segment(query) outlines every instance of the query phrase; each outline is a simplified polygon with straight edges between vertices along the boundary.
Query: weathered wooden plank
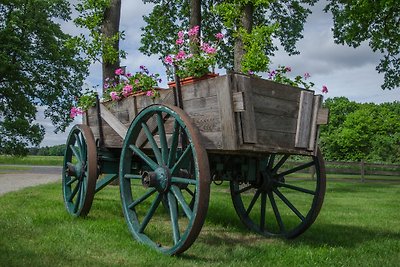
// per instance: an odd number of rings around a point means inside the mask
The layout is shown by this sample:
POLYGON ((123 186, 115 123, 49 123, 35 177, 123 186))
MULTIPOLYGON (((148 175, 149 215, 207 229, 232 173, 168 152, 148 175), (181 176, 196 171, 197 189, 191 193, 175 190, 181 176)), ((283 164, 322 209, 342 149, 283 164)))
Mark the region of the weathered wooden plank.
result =
POLYGON ((193 84, 190 84, 182 86, 182 97, 183 101, 188 100, 200 98, 206 98, 214 96, 216 96, 218 88, 214 85, 216 85, 215 80, 218 79, 223 79, 223 76, 222 76, 214 78, 200 81, 193 84))
POLYGON ((274 147, 279 150, 282 151, 287 151, 288 149, 292 149, 294 148, 295 134, 293 133, 289 133, 279 132, 269 131, 259 130, 257 131, 258 135, 258 144, 261 144, 267 147, 274 147))
POLYGON ((200 131, 211 132, 221 132, 221 121, 218 113, 214 111, 206 111, 202 112, 190 112, 189 115, 192 120, 197 127, 198 127, 200 131))
POLYGON ((257 94, 275 98, 282 99, 290 101, 299 102, 300 93, 305 90, 303 89, 281 84, 271 81, 258 78, 251 78, 251 86, 254 93, 257 94))
POLYGON ((213 87, 218 88, 217 92, 218 104, 219 112, 221 120, 221 130, 223 138, 222 141, 223 145, 223 149, 228 150, 233 150, 237 149, 238 142, 236 128, 235 119, 233 109, 233 104, 232 91, 230 86, 231 84, 230 80, 227 75, 218 79, 213 79, 213 87))
POLYGON ((316 147, 318 136, 319 131, 319 127, 317 124, 318 113, 322 105, 323 100, 321 95, 315 95, 313 101, 312 114, 310 128, 310 137, 308 147, 307 149, 310 151, 314 151, 316 147))
POLYGON ((254 113, 253 99, 252 82, 252 78, 248 76, 242 75, 235 75, 234 82, 236 84, 238 92, 243 92, 244 96, 244 103, 245 111, 240 113, 241 125, 241 131, 242 135, 243 143, 251 143, 255 144, 258 141, 257 136, 256 123, 254 113))
POLYGON ((323 125, 328 124, 329 116, 329 109, 325 108, 320 108, 318 112, 317 119, 317 124, 319 125, 323 125))
POLYGON ((311 122, 313 103, 313 99, 314 97, 312 92, 302 91, 300 96, 299 113, 297 122, 297 126, 295 140, 295 147, 302 148, 308 148, 309 143, 310 139, 310 134, 311 122))
POLYGON ((119 119, 115 116, 102 104, 100 104, 100 110, 101 116, 107 123, 117 134, 123 138, 125 138, 128 128, 123 125, 119 119))
POLYGON ((283 99, 276 98, 253 93, 253 99, 252 97, 254 107, 254 111, 257 112, 280 116, 284 116, 288 117, 297 118, 298 116, 298 112, 299 106, 298 102, 291 101, 283 99))
POLYGON ((225 138, 225 136, 223 136, 221 132, 200 132, 202 143, 205 149, 210 150, 220 150, 224 149, 224 145, 223 138, 225 138))
POLYGON ((297 119, 284 116, 280 116, 262 113, 256 112, 254 113, 255 119, 257 123, 257 130, 273 131, 278 132, 290 133, 295 134, 296 132, 297 119))
POLYGON ((234 92, 233 95, 233 106, 234 112, 243 112, 245 111, 244 100, 244 93, 242 92, 234 92))

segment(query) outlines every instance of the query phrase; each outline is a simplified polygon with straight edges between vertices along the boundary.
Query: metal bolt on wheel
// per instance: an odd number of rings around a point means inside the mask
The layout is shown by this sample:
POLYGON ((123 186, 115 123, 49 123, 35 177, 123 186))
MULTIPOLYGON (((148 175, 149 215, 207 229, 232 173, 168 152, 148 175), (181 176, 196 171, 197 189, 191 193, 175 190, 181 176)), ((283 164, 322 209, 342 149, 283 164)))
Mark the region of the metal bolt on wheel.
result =
POLYGON ((150 246, 166 254, 174 255, 181 253, 190 247, 197 237, 203 225, 208 207, 210 188, 210 177, 207 153, 201 144, 199 132, 185 112, 176 107, 163 105, 153 105, 146 108, 139 113, 131 124, 123 144, 120 162, 120 191, 124 215, 130 231, 137 240, 150 246))
POLYGON ((86 216, 90 210, 94 198, 97 176, 97 153, 94 138, 92 132, 88 126, 79 124, 72 128, 66 143, 66 149, 64 157, 62 173, 62 186, 64 202, 67 210, 72 216, 86 216))
POLYGON ((310 227, 317 217, 321 208, 325 194, 326 180, 324 162, 319 150, 316 156, 293 156, 294 158, 290 159, 291 155, 283 154, 284 155, 272 154, 259 162, 260 168, 260 175, 257 181, 249 183, 243 184, 233 181, 230 183, 231 195, 235 209, 242 222, 251 230, 265 236, 278 236, 288 238, 294 238, 301 234, 310 227), (311 179, 311 173, 315 173, 315 177, 311 179))

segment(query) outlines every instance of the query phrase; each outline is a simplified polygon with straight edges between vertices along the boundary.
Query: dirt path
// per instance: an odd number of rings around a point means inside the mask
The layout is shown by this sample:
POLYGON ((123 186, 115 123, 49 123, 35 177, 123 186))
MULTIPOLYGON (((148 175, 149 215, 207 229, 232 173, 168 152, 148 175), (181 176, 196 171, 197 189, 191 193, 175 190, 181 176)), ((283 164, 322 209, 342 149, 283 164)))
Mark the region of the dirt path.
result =
POLYGON ((52 182, 61 181, 61 167, 57 166, 30 166, 18 165, 11 166, 1 165, 2 167, 0 170, 0 195, 7 193, 7 192, 16 191, 26 187, 38 185, 52 182))

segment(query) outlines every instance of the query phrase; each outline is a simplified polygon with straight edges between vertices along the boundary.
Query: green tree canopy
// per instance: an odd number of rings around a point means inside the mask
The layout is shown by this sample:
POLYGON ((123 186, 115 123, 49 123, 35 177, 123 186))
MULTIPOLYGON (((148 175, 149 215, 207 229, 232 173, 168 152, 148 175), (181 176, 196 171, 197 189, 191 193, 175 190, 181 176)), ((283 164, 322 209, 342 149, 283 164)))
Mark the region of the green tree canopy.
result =
POLYGON ((5 0, 0 3, 0 137, 0 153, 15 154, 24 154, 28 151, 25 147, 38 145, 42 141, 44 134, 44 127, 35 122, 37 106, 45 106, 45 116, 50 118, 57 131, 63 130, 72 120, 68 114, 76 95, 80 94, 83 79, 87 73, 87 64, 79 55, 77 50, 70 44, 71 36, 64 34, 56 20, 67 21, 70 17, 70 9, 68 1, 64 0, 5 0))
MULTIPOLYGON (((234 0, 230 1, 210 0, 205 0, 201 2, 202 8, 202 34, 205 40, 212 40, 215 33, 225 31, 228 41, 222 48, 221 52, 218 56, 218 64, 220 68, 233 69, 235 59, 233 48, 237 39, 240 17, 245 6, 254 6, 251 10, 252 18, 251 22, 252 28, 256 29, 254 33, 255 40, 247 44, 247 49, 253 49, 253 51, 262 52, 263 57, 271 56, 278 48, 263 35, 266 31, 262 26, 268 25, 274 27, 273 39, 279 40, 285 50, 290 54, 294 54, 298 53, 295 47, 295 43, 302 37, 303 25, 310 11, 307 7, 314 4, 317 0, 282 0, 278 1, 256 0, 234 0), (221 5, 217 12, 215 12, 215 7, 221 5), (255 41, 260 43, 262 47, 255 45, 255 41)), ((162 59, 171 52, 171 45, 176 41, 176 34, 179 30, 188 28, 190 10, 189 1, 180 0, 176 1, 152 0, 143 0, 143 2, 155 4, 152 12, 143 18, 148 25, 142 28, 142 35, 140 51, 147 55, 158 54, 162 59)), ((269 67, 265 64, 259 68, 269 67)), ((249 56, 250 60, 256 58, 249 56)), ((269 61, 261 60, 264 63, 269 61)))
POLYGON ((331 160, 346 160, 357 161, 363 159, 371 161, 386 162, 400 162, 400 102, 379 104, 368 103, 362 104, 351 101, 344 97, 335 97, 337 98, 327 99, 324 105, 330 109, 330 115, 329 124, 323 127, 321 131, 321 145, 326 159, 331 160))
POLYGON ((329 4, 326 6, 325 11, 331 11, 334 19, 334 26, 333 30, 335 42, 348 45, 354 47, 360 46, 362 42, 367 41, 372 50, 383 53, 383 57, 376 68, 379 73, 384 73, 384 82, 382 86, 383 89, 393 89, 400 86, 400 25, 400 5, 398 0, 331 0, 329 4))

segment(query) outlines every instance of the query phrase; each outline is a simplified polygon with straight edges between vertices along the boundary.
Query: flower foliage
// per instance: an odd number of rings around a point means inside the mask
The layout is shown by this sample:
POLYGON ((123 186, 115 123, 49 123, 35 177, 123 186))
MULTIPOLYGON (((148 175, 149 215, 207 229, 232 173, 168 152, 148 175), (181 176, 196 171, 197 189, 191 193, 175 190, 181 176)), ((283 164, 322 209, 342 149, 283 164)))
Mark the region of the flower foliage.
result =
POLYGON ((176 73, 180 78, 184 78, 192 76, 195 77, 200 77, 210 72, 210 68, 213 70, 216 64, 217 59, 216 58, 219 48, 219 44, 223 41, 224 35, 220 33, 215 34, 215 42, 206 42, 198 37, 199 31, 199 26, 195 26, 186 32, 182 31, 178 31, 178 38, 175 42, 174 53, 166 56, 164 62, 170 69, 170 73, 172 73, 171 68, 177 67, 176 73))
MULTIPOLYGON (((311 89, 313 88, 315 84, 311 81, 307 81, 311 76, 308 72, 304 73, 304 75, 303 76, 299 75, 295 76, 294 80, 286 76, 286 74, 291 72, 292 71, 291 67, 287 66, 278 66, 278 68, 274 70, 270 70, 268 73, 268 79, 279 83, 297 87, 301 87, 305 89, 311 89)), ((323 85, 321 91, 323 93, 328 93, 328 89, 326 85, 323 85)))
MULTIPOLYGON (((118 101, 125 97, 128 97, 136 93, 145 93, 146 96, 153 98, 159 97, 159 92, 155 89, 161 81, 158 74, 151 74, 147 68, 142 65, 139 71, 133 74, 129 72, 125 72, 125 70, 121 68, 115 69, 115 77, 111 79, 107 79, 104 85, 104 88, 102 101, 118 101)), ((70 111, 70 117, 73 118, 84 113, 87 110, 96 104, 97 93, 92 91, 88 91, 81 95, 78 99, 76 107, 72 107, 70 111)))
POLYGON ((161 81, 158 74, 151 74, 147 68, 142 65, 139 71, 133 74, 129 72, 125 72, 122 68, 115 70, 115 77, 112 79, 107 79, 104 85, 104 89, 103 100, 105 101, 112 100, 116 101, 129 96, 135 93, 146 92, 146 95, 155 98, 159 96, 159 93, 155 89, 161 81))

